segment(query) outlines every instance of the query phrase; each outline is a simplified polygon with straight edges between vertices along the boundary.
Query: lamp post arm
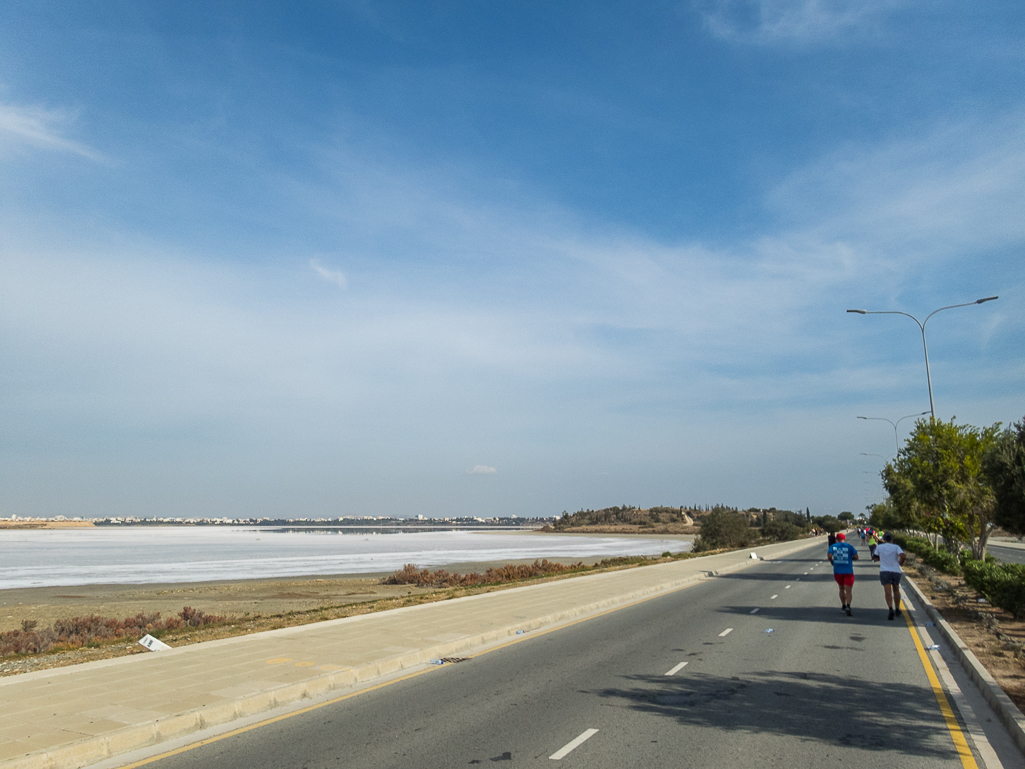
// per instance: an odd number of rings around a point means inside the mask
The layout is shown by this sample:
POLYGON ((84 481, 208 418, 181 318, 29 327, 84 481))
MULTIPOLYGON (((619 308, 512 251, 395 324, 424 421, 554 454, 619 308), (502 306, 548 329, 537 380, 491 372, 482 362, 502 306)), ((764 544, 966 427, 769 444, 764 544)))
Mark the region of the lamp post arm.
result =
MULTIPOLYGON (((864 315, 869 314, 897 314, 912 318, 920 328, 922 334, 923 348, 925 359, 930 406, 931 420, 935 421, 935 413, 929 360, 925 329, 925 325, 932 316, 944 310, 980 304, 998 299, 998 295, 979 299, 971 302, 952 305, 939 308, 926 316, 925 321, 920 321, 914 316, 904 311, 869 311, 861 309, 848 309, 847 312, 864 315)), ((895 438, 896 436, 896 425, 895 427, 895 438)))

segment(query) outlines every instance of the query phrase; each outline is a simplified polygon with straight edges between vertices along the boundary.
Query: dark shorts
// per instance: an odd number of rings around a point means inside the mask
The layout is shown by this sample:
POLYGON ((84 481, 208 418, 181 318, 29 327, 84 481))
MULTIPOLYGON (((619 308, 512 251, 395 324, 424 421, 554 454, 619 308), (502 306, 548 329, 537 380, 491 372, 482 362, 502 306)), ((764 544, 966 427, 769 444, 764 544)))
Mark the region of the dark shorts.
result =
POLYGON ((902 574, 900 572, 884 571, 879 572, 880 582, 883 585, 890 585, 899 586, 902 574))
POLYGON ((834 578, 838 585, 842 586, 847 585, 854 585, 854 574, 842 574, 834 573, 834 578))

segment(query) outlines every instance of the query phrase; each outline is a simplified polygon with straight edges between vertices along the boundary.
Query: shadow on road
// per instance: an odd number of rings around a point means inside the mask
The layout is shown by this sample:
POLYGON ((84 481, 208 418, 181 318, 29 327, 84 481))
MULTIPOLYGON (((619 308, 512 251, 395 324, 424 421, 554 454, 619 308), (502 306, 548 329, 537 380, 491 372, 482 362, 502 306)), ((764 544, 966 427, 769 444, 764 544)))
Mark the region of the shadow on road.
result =
MULTIPOLYGON (((840 611, 838 597, 836 606, 824 606, 819 604, 804 606, 760 606, 758 612, 752 615, 757 619, 771 623, 802 622, 825 623, 855 626, 861 625, 894 627, 899 630, 906 627, 903 621, 898 622, 887 620, 887 610, 881 590, 877 590, 875 595, 866 597, 864 604, 858 605, 859 595, 855 592, 852 604, 853 616, 849 617, 840 611)), ((743 615, 751 615, 756 606, 752 605, 724 606, 719 610, 725 614, 743 615)))
POLYGON ((674 720, 683 726, 784 736, 827 746, 831 744, 931 758, 951 758, 954 754, 951 740, 930 688, 890 682, 852 681, 839 674, 834 676, 801 672, 764 672, 729 678, 698 674, 681 678, 658 676, 635 676, 627 679, 632 685, 591 692, 603 698, 618 701, 635 710, 674 720))
MULTIPOLYGON (((770 574, 758 572, 742 571, 717 575, 716 579, 724 579, 744 580, 786 583, 797 581, 833 581, 833 575, 831 570, 823 570, 805 575, 801 572, 794 574, 770 574)), ((862 572, 856 572, 860 577, 862 572)))

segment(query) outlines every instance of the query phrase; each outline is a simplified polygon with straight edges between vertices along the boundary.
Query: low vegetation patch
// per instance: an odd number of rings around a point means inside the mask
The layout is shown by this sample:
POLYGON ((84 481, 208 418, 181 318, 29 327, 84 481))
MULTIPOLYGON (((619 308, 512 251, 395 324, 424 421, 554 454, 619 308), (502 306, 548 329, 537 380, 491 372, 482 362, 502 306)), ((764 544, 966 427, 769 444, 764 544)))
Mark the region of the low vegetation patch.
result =
POLYGON ((915 554, 927 565, 948 575, 964 577, 965 584, 987 599, 991 604, 1007 611, 1016 619, 1025 619, 1025 564, 999 563, 989 554, 983 561, 972 558, 971 551, 964 549, 956 555, 944 549, 936 548, 926 538, 897 535, 893 540, 907 551, 915 554))
POLYGON ((551 562, 544 558, 528 565, 508 565, 490 568, 483 573, 450 573, 445 570, 430 571, 426 569, 419 570, 414 564, 408 564, 391 576, 383 580, 384 584, 403 585, 414 585, 418 587, 447 588, 499 584, 539 577, 549 576, 570 571, 581 571, 587 569, 582 563, 567 565, 551 562))
POLYGON ((522 565, 508 565, 490 568, 482 573, 450 573, 445 570, 432 571, 419 568, 413 564, 407 564, 400 570, 383 580, 383 584, 398 585, 409 585, 425 588, 471 587, 508 584, 525 580, 568 574, 578 574, 598 570, 684 559, 695 556, 691 553, 673 553, 666 551, 660 557, 628 556, 605 559, 593 565, 586 565, 581 562, 568 565, 549 561, 545 559, 522 565))
POLYGON ((208 614, 185 606, 177 616, 162 619, 159 612, 149 615, 142 613, 122 619, 106 618, 94 614, 58 620, 50 627, 39 629, 35 620, 23 620, 21 629, 0 633, 0 656, 40 653, 98 646, 105 642, 117 641, 128 637, 137 638, 147 634, 158 636, 167 631, 191 627, 196 628, 223 622, 225 617, 208 614))
POLYGON ((121 620, 105 618, 93 615, 55 622, 52 627, 37 631, 35 620, 23 620, 22 629, 0 633, 0 676, 128 654, 146 652, 134 642, 147 633, 161 638, 173 646, 212 640, 366 614, 414 605, 436 602, 509 588, 538 581, 567 578, 586 573, 651 565, 696 557, 694 553, 672 553, 667 551, 660 556, 630 556, 609 558, 590 566, 580 563, 565 565, 542 560, 528 565, 508 565, 488 570, 482 574, 450 574, 442 570, 434 572, 409 564, 381 582, 394 585, 407 585, 411 591, 409 595, 334 605, 323 605, 314 609, 266 615, 246 612, 240 615, 214 616, 186 607, 175 616, 162 620, 160 614, 141 614, 121 620), (425 589, 420 593, 411 593, 415 589, 425 589))
POLYGON ((1016 619, 1025 619, 1025 565, 1004 563, 1000 564, 968 559, 964 559, 962 568, 966 584, 984 596, 990 603, 1007 611, 1016 619))

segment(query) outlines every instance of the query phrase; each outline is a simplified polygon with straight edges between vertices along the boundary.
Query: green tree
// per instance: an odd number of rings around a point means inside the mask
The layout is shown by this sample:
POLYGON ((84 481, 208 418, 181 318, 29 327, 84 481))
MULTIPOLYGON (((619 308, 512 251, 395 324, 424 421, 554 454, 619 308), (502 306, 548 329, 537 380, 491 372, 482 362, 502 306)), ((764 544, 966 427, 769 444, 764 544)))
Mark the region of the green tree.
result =
POLYGON ((997 435, 993 445, 983 458, 983 471, 993 491, 995 499, 994 523, 1019 536, 1025 535, 1025 417, 1021 420, 997 435))
POLYGON ((694 546, 695 551, 711 550, 723 548, 742 547, 750 543, 756 537, 749 524, 746 515, 723 509, 715 509, 702 518, 700 526, 699 535, 695 541, 694 546))
POLYGON ((803 529, 789 522, 780 520, 774 520, 768 522, 762 527, 761 534, 764 539, 775 541, 788 541, 798 539, 803 533, 803 529))
POLYGON ((833 516, 817 516, 812 519, 812 521, 815 525, 829 533, 835 533, 840 531, 845 527, 837 517, 833 516))
POLYGON ((774 513, 773 520, 790 523, 802 529, 807 528, 804 515, 798 512, 779 510, 774 513))
POLYGON ((914 521, 918 528, 941 534, 949 545, 956 547, 961 543, 969 544, 974 558, 983 559, 995 509, 993 492, 982 470, 982 459, 995 443, 1000 424, 981 429, 966 425, 962 426, 940 420, 920 420, 893 462, 887 464, 882 473, 884 485, 901 520, 914 521))
POLYGON ((837 517, 840 521, 850 524, 855 520, 855 515, 851 512, 845 512, 840 513, 837 517))
POLYGON ((904 530, 914 528, 912 524, 903 518, 897 511, 892 499, 887 499, 886 501, 870 506, 870 511, 869 524, 876 529, 885 530, 904 530))

